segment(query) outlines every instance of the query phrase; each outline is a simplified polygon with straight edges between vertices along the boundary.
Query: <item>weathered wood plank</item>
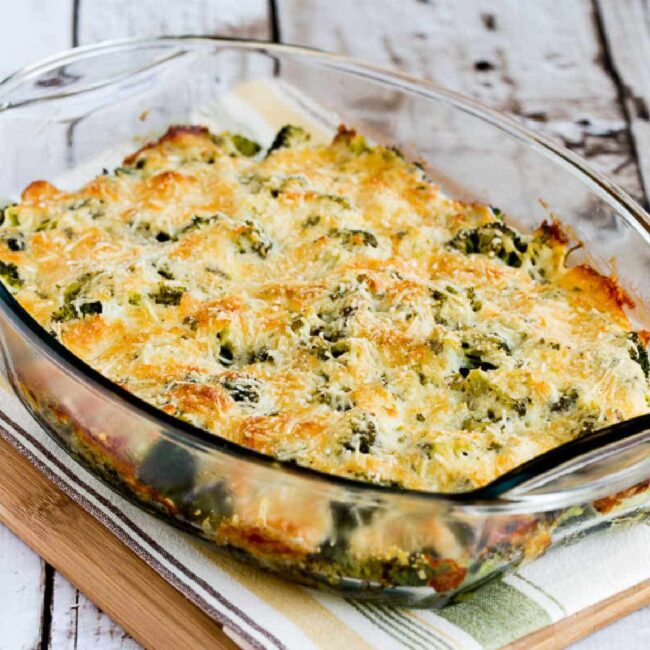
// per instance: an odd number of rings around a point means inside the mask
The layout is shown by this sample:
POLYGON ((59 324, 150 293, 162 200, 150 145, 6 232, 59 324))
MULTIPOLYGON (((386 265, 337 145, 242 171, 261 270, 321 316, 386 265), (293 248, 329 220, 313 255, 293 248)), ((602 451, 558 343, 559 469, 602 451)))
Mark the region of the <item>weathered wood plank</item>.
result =
MULTIPOLYGON (((50 604, 44 602, 45 563, 25 544, 6 528, 0 524, 0 648, 9 648, 17 650, 38 648, 41 642, 44 610, 50 604)), ((12 27, 5 29, 0 44, 0 79, 18 68, 72 46, 72 24, 73 0, 61 0, 54 4, 46 0, 25 0, 18 3, 0 3, 0 24, 12 27)))
POLYGON ((0 525, 0 647, 15 650, 30 650, 38 646, 41 636, 41 624, 43 601, 44 564, 30 548, 7 529, 0 525))
MULTIPOLYGON (((267 0, 241 0, 236 3, 220 1, 189 0, 181 3, 174 0, 142 0, 136 3, 126 0, 113 0, 110 4, 80 0, 78 11, 78 25, 75 39, 80 46, 112 38, 138 37, 167 34, 202 34, 235 36, 264 39, 270 36, 267 0)), ((125 631, 58 573, 54 582, 50 650, 100 649, 105 650, 134 650, 140 647, 125 631)))
POLYGON ((613 69, 619 80, 634 140, 634 144, 646 197, 650 200, 650 70, 648 64, 650 60, 650 7, 647 1, 640 0, 598 0, 597 4, 600 15, 613 69))
POLYGON ((593 8, 589 0, 537 0, 531 3, 512 0, 464 0, 460 2, 388 2, 332 0, 326 3, 306 3, 299 0, 278 0, 279 30, 283 41, 314 46, 389 65, 478 99, 490 106, 513 113, 533 127, 580 154, 638 198, 642 194, 637 169, 631 151, 626 119, 618 98, 617 88, 605 64, 593 8))
POLYGON ((76 650, 78 638, 77 629, 78 623, 79 591, 60 574, 55 574, 53 589, 51 628, 50 633, 50 650, 76 650))
POLYGON ((71 47, 72 19, 73 0, 58 0, 54 3, 47 0, 22 0, 18 2, 0 2, 0 24, 4 26, 0 51, 0 79, 22 66, 59 51, 71 47))
POLYGON ((78 40, 81 45, 114 38, 135 37, 176 34, 217 35, 264 39, 270 35, 267 0, 239 0, 235 3, 224 0, 186 0, 182 3, 175 0, 140 0, 136 3, 129 0, 114 0, 110 2, 81 1, 79 12, 79 27, 78 40))
MULTIPOLYGON (((45 0, 25 0, 20 2, 0 2, 0 23, 3 27, 3 34, 0 43, 0 80, 20 68, 72 46, 72 30, 73 0, 60 0, 56 2, 45 0)), ((3 160, 2 179, 3 195, 0 200, 13 199, 27 182, 23 182, 28 172, 21 165, 9 166, 3 160)), ((56 154, 45 145, 48 150, 43 152, 43 158, 53 165, 59 160, 56 154)), ((0 128, 0 140, 5 142, 7 137, 4 131, 0 128)))
POLYGON ((50 634, 50 650, 136 650, 140 647, 138 643, 87 598, 58 573, 54 582, 54 594, 52 606, 52 622, 50 634))

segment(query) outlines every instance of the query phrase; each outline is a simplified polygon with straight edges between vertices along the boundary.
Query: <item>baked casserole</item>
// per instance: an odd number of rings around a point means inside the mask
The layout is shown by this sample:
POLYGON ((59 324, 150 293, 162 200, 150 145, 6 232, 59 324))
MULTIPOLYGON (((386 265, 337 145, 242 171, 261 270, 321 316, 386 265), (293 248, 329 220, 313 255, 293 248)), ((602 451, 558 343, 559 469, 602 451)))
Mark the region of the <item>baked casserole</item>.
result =
MULTIPOLYGON (((428 180, 421 165, 407 161, 397 149, 368 143, 364 137, 342 127, 330 145, 312 145, 307 131, 285 125, 267 151, 244 135, 214 134, 199 126, 180 126, 126 158, 122 166, 102 174, 77 191, 62 191, 45 181, 35 181, 24 191, 21 202, 4 208, 0 249, 0 274, 19 302, 53 337, 110 380, 169 414, 275 458, 365 482, 436 492, 460 492, 479 487, 535 456, 595 429, 649 412, 647 332, 633 331, 623 310, 632 300, 615 282, 584 265, 568 267, 569 239, 556 222, 544 222, 532 235, 518 232, 497 208, 450 199, 428 180)), ((140 472, 165 461, 164 450, 154 447, 140 472)))

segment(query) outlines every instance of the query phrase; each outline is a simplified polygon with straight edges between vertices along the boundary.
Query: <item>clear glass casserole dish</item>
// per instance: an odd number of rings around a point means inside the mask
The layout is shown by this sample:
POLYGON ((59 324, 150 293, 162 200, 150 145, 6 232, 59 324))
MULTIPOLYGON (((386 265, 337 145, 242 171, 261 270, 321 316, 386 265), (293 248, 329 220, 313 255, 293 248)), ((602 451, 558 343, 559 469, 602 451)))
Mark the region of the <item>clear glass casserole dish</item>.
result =
MULTIPOLYGON (((620 520, 641 518, 650 503, 650 415, 624 422, 548 452, 476 491, 454 494, 425 493, 366 484, 277 461, 168 416, 102 377, 49 336, 0 284, 0 333, 6 372, 18 396, 61 446, 116 490, 158 516, 243 559, 309 585, 406 606, 442 606, 489 579, 538 556, 554 544, 620 520)), ((336 56, 287 46, 191 37, 117 42, 74 50, 20 71, 0 84, 1 197, 11 200, 35 177, 78 185, 172 125, 227 117, 243 133, 255 129, 262 140, 282 124, 302 118, 328 133, 342 121, 380 142, 399 145, 408 156, 424 159, 429 176, 455 197, 499 205, 524 230, 532 230, 549 214, 556 215, 585 245, 571 255, 571 263, 587 262, 605 274, 613 273, 639 304, 629 315, 636 328, 649 328, 650 318, 643 305, 650 304, 650 221, 627 196, 571 155, 482 106, 426 83, 336 56), (241 89, 268 118, 269 125, 253 125, 241 89), (271 102, 271 93, 288 100, 271 102)))

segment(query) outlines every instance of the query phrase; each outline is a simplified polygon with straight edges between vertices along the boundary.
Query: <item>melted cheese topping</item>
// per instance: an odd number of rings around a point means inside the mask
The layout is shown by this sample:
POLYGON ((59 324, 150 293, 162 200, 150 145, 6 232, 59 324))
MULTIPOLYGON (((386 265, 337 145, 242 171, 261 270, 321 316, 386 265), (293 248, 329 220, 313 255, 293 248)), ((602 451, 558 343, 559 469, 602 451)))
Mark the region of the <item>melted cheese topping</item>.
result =
POLYGON ((648 412, 647 356, 638 335, 631 333, 621 307, 628 299, 613 282, 584 267, 565 269, 566 240, 557 226, 545 224, 533 235, 522 235, 504 225, 498 209, 451 200, 394 149, 368 146, 361 136, 342 129, 330 146, 310 146, 300 129, 285 127, 268 154, 241 136, 214 136, 201 127, 174 127, 161 139, 126 159, 124 166, 98 177, 77 192, 67 194, 40 180, 25 190, 20 204, 5 209, 0 244, 0 274, 23 306, 66 347, 104 375, 164 411, 245 446, 333 474, 423 490, 460 491, 485 484, 515 466, 586 431, 648 412))

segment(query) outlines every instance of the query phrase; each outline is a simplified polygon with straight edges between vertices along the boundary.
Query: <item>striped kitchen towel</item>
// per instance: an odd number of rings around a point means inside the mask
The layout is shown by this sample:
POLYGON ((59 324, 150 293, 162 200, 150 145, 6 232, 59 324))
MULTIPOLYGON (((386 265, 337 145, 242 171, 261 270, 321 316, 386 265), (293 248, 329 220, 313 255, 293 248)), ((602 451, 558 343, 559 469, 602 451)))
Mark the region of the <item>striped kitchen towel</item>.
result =
POLYGON ((113 492, 65 453, 33 419, 4 382, 0 394, 0 434, 70 496, 105 525, 131 549, 198 606, 224 626, 224 631, 243 648, 338 650, 342 648, 395 650, 500 648, 650 579, 650 526, 643 524, 600 532, 571 545, 559 547, 533 563, 482 587, 472 598, 442 610, 406 610, 341 598, 298 586, 207 549, 187 535, 145 513, 113 492))
MULTIPOLYGON (((439 611, 401 609, 341 598, 295 585, 206 549, 192 538, 145 513, 109 489, 60 449, 29 415, 4 380, 0 393, 0 434, 68 494, 105 525, 134 552, 209 615, 222 624, 226 633, 243 648, 273 648, 336 650, 341 648, 393 650, 502 648, 650 579, 650 527, 644 524, 597 533, 579 542, 552 550, 546 556, 508 576, 485 585, 472 598, 439 611)), ((328 138, 337 120, 290 88, 266 81, 242 86, 187 120, 221 130, 243 131, 262 142, 270 142, 277 127, 290 121, 307 127, 315 140, 328 138)), ((80 167, 76 175, 57 180, 64 187, 71 187, 92 177, 107 161, 120 157, 117 151, 80 167)))

